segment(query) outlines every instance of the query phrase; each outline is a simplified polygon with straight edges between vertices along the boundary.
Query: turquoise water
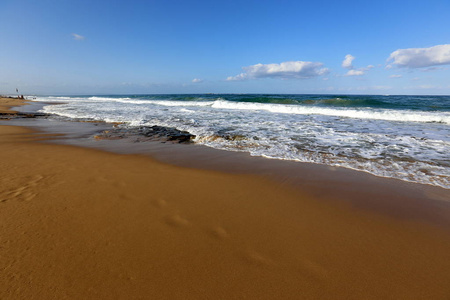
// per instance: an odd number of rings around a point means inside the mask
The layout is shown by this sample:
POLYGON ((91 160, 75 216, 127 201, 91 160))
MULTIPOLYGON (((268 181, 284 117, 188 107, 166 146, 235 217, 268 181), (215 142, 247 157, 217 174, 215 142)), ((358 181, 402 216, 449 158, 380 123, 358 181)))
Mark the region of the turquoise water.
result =
POLYGON ((67 118, 124 122, 126 127, 147 126, 155 125, 173 127, 190 132, 196 136, 195 143, 230 151, 244 151, 256 156, 278 159, 310 162, 350 168, 368 172, 376 175, 450 188, 450 96, 392 96, 324 95, 274 95, 252 94, 185 94, 177 95, 99 95, 52 97, 38 97, 37 101, 62 102, 67 104, 44 107, 43 111, 67 118))

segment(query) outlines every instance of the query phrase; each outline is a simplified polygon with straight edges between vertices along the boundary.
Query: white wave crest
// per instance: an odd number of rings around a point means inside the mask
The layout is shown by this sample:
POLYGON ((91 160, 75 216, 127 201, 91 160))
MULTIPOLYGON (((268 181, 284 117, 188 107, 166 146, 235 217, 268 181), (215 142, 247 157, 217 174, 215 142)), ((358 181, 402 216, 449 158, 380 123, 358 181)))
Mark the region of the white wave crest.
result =
POLYGON ((98 97, 95 96, 87 98, 90 100, 99 101, 116 101, 127 100, 132 99, 127 97, 125 98, 114 98, 102 97, 98 97))
POLYGON ((236 110, 265 111, 273 113, 308 115, 319 115, 358 119, 362 119, 383 120, 388 121, 434 123, 450 124, 450 112, 432 112, 405 110, 377 109, 369 108, 353 109, 349 109, 325 107, 314 107, 297 105, 260 103, 238 102, 229 101, 219 98, 209 101, 190 101, 168 100, 151 100, 124 98, 117 98, 99 97, 95 96, 90 98, 76 97, 47 97, 37 98, 36 101, 55 102, 89 102, 93 103, 102 102, 111 102, 127 104, 142 105, 152 105, 187 108, 192 107, 208 107, 219 110, 236 110))
POLYGON ((363 119, 385 120, 390 121, 415 122, 433 122, 450 124, 450 113, 419 112, 408 110, 366 109, 340 109, 334 108, 308 107, 296 105, 273 104, 259 103, 248 103, 225 101, 217 100, 212 106, 213 108, 222 109, 256 110, 262 110, 277 113, 293 114, 312 115, 321 115, 352 118, 363 119))

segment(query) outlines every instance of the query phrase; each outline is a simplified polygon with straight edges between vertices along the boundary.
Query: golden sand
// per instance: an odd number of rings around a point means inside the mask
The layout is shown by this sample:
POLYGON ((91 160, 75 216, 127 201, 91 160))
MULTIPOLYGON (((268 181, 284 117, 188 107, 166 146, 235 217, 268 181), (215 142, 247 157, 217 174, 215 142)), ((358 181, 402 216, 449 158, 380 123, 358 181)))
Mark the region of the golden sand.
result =
MULTIPOLYGON (((450 299, 450 228, 421 220, 399 218, 381 211, 359 208, 347 202, 326 200, 258 176, 230 174, 170 166, 140 155, 122 155, 71 146, 46 144, 37 141, 50 136, 21 127, 2 125, 0 133, 0 299, 450 299)), ((16 103, 8 102, 1 110, 16 103)))
POLYGON ((24 105, 26 104, 26 101, 16 98, 4 98, 0 96, 0 113, 16 113, 8 108, 12 107, 24 105))

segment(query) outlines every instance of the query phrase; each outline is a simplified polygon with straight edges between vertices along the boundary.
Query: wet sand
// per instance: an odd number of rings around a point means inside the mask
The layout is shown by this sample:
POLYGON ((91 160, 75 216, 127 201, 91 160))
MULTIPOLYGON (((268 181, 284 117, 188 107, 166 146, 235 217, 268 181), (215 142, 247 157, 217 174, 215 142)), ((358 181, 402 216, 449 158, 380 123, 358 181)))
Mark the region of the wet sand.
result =
MULTIPOLYGON (((54 133, 45 133, 18 126, 0 125, 0 134, 0 291, 0 299, 351 299, 450 299, 450 211, 447 190, 377 178, 357 172, 332 171, 305 165, 289 171, 287 164, 277 168, 272 162, 258 162, 262 167, 251 172, 219 172, 220 166, 198 169, 194 167, 200 160, 191 159, 189 166, 178 166, 161 162, 142 154, 120 154, 68 145, 59 145, 41 142, 59 137, 54 133), (284 171, 298 175, 282 177, 284 171)), ((0 98, 0 113, 18 104, 0 98)), ((171 155, 182 161, 183 151, 173 150, 171 155)), ((222 159, 232 161, 236 156, 222 159)))

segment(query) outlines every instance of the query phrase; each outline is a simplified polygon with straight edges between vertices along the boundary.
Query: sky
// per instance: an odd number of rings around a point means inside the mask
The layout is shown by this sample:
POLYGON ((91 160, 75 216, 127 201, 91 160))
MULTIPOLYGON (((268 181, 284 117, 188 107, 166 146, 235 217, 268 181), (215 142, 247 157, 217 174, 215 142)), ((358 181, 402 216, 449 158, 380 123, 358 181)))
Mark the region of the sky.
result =
POLYGON ((333 0, 297 1, 258 1, 170 0, 158 1, 34 0, 0 0, 0 94, 14 94, 16 88, 24 95, 142 94, 165 93, 272 93, 303 94, 401 94, 450 95, 450 0, 337 1, 333 0))

